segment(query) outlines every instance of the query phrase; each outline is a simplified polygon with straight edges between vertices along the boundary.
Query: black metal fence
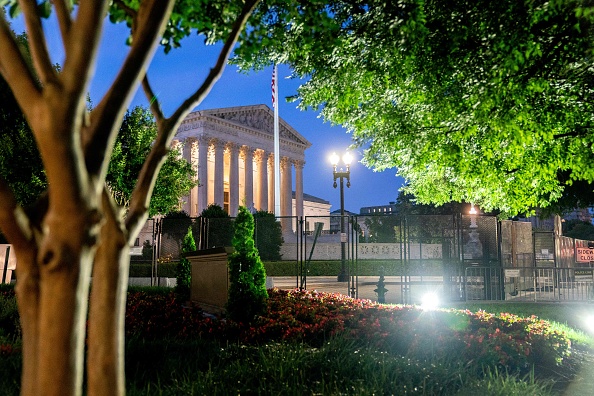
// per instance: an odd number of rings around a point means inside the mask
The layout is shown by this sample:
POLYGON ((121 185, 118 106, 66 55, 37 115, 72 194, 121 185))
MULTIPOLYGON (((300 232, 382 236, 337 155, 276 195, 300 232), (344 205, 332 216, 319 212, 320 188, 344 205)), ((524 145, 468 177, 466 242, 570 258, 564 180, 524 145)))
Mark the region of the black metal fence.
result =
MULTIPOLYGON (((591 272, 575 272, 592 269, 591 263, 575 263, 575 247, 588 246, 588 242, 557 236, 552 232, 532 231, 530 223, 499 221, 494 217, 478 215, 427 215, 405 216, 390 215, 364 216, 315 216, 275 218, 271 216, 255 219, 255 243, 274 278, 274 286, 338 292, 361 298, 378 299, 377 289, 380 273, 385 274, 382 283, 386 287, 385 301, 397 303, 418 303, 425 292, 435 292, 448 300, 519 300, 532 301, 589 300, 593 283, 591 272)), ((182 241, 188 230, 192 232, 198 249, 232 245, 234 218, 186 218, 166 218, 150 222, 138 242, 142 247, 142 257, 152 252, 156 263, 179 260, 182 241)))

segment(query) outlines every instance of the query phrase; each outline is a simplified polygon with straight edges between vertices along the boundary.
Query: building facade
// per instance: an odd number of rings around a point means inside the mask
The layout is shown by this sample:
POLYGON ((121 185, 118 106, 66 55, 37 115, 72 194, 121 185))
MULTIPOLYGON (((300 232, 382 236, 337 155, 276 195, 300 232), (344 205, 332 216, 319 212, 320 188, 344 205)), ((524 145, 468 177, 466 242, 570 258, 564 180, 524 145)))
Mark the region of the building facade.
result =
MULTIPOLYGON (((274 113, 267 105, 244 106, 196 111, 189 114, 178 129, 174 143, 187 161, 194 166, 199 183, 185 199, 183 209, 192 217, 197 217, 210 204, 215 203, 226 209, 232 217, 236 215, 240 204, 254 210, 263 210, 274 212, 275 193, 274 162, 274 113)), ((305 150, 312 144, 283 120, 279 119, 280 153, 280 216, 292 216, 292 202, 293 180, 295 180, 295 211, 298 216, 303 216, 303 168, 305 164, 305 150)))

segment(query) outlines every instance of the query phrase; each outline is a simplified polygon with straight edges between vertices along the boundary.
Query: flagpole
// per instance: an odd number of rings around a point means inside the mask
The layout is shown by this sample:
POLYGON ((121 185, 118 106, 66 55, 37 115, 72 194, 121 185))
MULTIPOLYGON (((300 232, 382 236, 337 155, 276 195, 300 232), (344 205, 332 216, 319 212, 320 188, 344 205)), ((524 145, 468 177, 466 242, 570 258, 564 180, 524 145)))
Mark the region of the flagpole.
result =
POLYGON ((274 190, 274 213, 277 217, 281 216, 280 199, 280 147, 279 126, 278 83, 277 66, 275 63, 273 71, 273 97, 274 119, 274 190))

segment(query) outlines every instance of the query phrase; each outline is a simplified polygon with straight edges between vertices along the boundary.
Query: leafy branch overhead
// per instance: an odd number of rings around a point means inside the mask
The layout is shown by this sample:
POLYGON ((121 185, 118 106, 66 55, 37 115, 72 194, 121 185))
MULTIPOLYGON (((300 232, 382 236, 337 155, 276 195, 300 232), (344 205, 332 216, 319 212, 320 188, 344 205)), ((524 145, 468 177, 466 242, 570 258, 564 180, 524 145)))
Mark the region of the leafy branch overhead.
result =
POLYGON ((407 181, 406 191, 414 194, 422 203, 443 203, 453 201, 476 202, 486 210, 499 209, 504 213, 515 214, 550 205, 559 199, 574 181, 594 182, 594 171, 592 167, 594 70, 592 63, 594 6, 591 2, 578 0, 529 1, 442 1, 412 0, 396 2, 343 0, 330 2, 311 1, 292 12, 283 9, 282 2, 267 2, 258 8, 257 15, 268 24, 246 31, 246 40, 261 51, 253 53, 247 45, 238 49, 235 61, 247 70, 254 63, 261 68, 273 62, 286 62, 292 67, 296 76, 309 78, 299 90, 300 107, 319 109, 326 120, 346 126, 353 134, 354 144, 365 149, 364 163, 377 169, 395 168, 407 181), (259 47, 258 38, 265 30, 268 38, 259 47), (317 25, 310 24, 312 14, 317 25))

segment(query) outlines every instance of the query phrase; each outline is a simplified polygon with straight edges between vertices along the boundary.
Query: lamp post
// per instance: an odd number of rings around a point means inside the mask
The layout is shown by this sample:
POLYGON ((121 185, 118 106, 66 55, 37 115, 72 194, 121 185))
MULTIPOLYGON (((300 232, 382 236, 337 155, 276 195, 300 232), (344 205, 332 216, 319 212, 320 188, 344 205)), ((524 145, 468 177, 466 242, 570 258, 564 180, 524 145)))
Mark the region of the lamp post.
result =
POLYGON ((346 244, 347 236, 345 231, 344 212, 344 179, 346 178, 347 182, 346 184, 347 188, 350 188, 350 165, 352 160, 352 156, 348 152, 343 155, 342 160, 346 167, 346 170, 341 169, 337 171, 337 167, 339 162, 339 156, 335 153, 333 153, 330 159, 333 166, 333 176, 334 182, 333 187, 337 188, 337 179, 340 179, 340 216, 341 260, 341 269, 337 279, 338 282, 344 282, 348 281, 348 275, 346 267, 346 244))

